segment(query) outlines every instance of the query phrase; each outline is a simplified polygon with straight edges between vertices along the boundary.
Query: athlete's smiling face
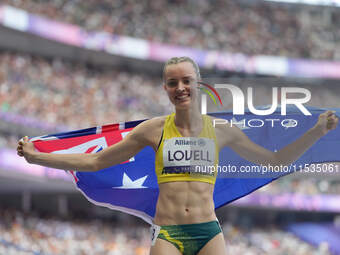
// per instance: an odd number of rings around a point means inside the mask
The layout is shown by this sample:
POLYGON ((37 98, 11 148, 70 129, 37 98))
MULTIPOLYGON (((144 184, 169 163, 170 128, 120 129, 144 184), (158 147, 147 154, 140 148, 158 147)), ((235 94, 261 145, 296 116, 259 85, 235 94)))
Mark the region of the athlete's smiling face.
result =
POLYGON ((180 62, 182 63, 168 65, 165 72, 164 77, 164 88, 167 92, 170 100, 175 106, 177 108, 185 108, 189 107, 191 102, 197 95, 196 89, 197 83, 197 77, 194 66, 189 62, 180 62))

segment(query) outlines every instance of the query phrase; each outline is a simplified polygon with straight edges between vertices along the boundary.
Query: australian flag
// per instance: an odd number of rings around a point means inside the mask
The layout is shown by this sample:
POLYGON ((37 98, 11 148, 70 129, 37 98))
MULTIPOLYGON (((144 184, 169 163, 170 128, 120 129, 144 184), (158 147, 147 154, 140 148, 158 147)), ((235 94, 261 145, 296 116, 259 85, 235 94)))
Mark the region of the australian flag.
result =
MULTIPOLYGON (((159 190, 155 173, 155 153, 151 147, 146 147, 128 161, 96 172, 79 172, 75 169, 68 169, 73 176, 76 187, 87 199, 95 204, 124 212, 141 218, 151 224, 154 217, 159 190)), ((237 124, 252 141, 272 151, 278 150, 294 141, 315 125, 320 114, 329 109, 306 107, 313 115, 305 116, 297 108, 287 108, 287 115, 282 116, 279 108, 271 116, 256 116, 247 110, 244 115, 234 115, 230 112, 210 113, 210 115, 231 121, 237 124), (276 121, 269 120, 267 119, 276 119, 276 121)), ((141 120, 95 127, 86 129, 31 138, 37 150, 48 153, 96 153, 120 141, 136 126, 145 120, 141 120)), ((273 176, 232 176, 218 175, 214 191, 214 198, 215 208, 218 208, 244 196, 263 186, 287 173, 283 173, 273 176)), ((340 161, 340 128, 338 127, 319 140, 294 163, 295 166, 304 166, 305 164, 340 161)), ((255 165, 239 156, 229 148, 224 148, 220 153, 220 165, 231 165, 237 167, 248 165, 255 165)), ((331 110, 336 110, 336 115, 340 117, 340 108, 331 110)), ((295 167, 290 172, 300 167, 295 167)))

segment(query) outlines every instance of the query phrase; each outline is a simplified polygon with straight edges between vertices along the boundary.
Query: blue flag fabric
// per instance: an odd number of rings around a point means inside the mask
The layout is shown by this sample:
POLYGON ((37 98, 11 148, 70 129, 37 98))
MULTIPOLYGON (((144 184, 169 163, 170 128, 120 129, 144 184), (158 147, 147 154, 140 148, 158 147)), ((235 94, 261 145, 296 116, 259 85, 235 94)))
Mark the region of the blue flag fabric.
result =
MULTIPOLYGON (((97 205, 105 206, 115 210, 122 211, 139 217, 151 224, 154 216, 159 191, 155 171, 155 153, 151 147, 146 147, 127 162, 95 172, 83 172, 71 171, 76 185, 87 199, 97 205)), ((257 116, 247 110, 243 116, 234 116, 232 112, 210 113, 209 115, 235 122, 252 141, 272 151, 278 150, 294 141, 316 124, 319 115, 329 109, 323 109, 311 107, 306 107, 313 115, 305 116, 297 108, 287 108, 287 115, 282 116, 279 108, 272 114, 268 116, 257 116)), ((32 138, 35 146, 39 151, 53 153, 95 153, 119 141, 130 131, 143 120, 97 127, 69 132, 54 134, 32 138)), ((215 185, 214 194, 215 208, 218 208, 246 195, 287 173, 282 172, 274 176, 255 176, 236 178, 219 174, 215 185)), ((312 163, 333 162, 340 161, 340 128, 337 127, 317 142, 294 163, 297 170, 301 166, 312 163)), ((237 168, 255 165, 239 156, 229 148, 224 148, 220 153, 220 166, 233 166, 237 168)), ((330 110, 336 110, 336 115, 340 117, 340 108, 330 110)))

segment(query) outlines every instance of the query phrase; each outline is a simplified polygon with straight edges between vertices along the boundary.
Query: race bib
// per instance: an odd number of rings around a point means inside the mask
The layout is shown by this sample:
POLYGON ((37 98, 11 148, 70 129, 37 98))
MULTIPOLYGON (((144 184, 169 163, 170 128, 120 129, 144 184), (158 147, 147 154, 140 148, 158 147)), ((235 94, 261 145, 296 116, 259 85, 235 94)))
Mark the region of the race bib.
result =
POLYGON ((196 166, 210 166, 214 165, 216 155, 215 154, 215 144, 213 139, 206 138, 184 137, 177 138, 168 139, 164 141, 163 150, 163 165, 164 167, 163 174, 193 172, 193 168, 196 166))

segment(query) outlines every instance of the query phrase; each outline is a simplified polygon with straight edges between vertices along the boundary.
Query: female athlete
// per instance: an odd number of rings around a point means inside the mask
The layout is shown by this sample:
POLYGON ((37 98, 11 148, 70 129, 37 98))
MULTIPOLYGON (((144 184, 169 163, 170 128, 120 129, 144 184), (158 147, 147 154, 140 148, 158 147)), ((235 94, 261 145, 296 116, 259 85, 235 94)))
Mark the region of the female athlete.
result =
POLYGON ((308 148, 329 131, 337 127, 338 120, 333 111, 328 111, 320 115, 317 124, 294 142, 276 152, 270 151, 254 143, 235 125, 218 125, 213 128, 213 118, 200 113, 199 108, 197 88, 200 77, 199 68, 193 60, 187 57, 175 57, 166 62, 163 72, 163 86, 175 108, 175 113, 167 116, 157 117, 143 122, 132 130, 122 141, 95 154, 51 154, 37 152, 27 137, 19 141, 17 150, 19 156, 23 156, 29 163, 62 169, 77 169, 77 171, 96 171, 128 160, 146 146, 151 146, 156 152, 155 168, 159 185, 159 193, 152 231, 152 240, 151 255, 212 255, 226 255, 225 243, 223 235, 215 214, 213 198, 214 185, 216 178, 216 172, 212 174, 193 171, 194 167, 201 166, 216 166, 218 162, 219 149, 228 146, 246 160, 263 165, 287 165, 298 159, 308 148))

